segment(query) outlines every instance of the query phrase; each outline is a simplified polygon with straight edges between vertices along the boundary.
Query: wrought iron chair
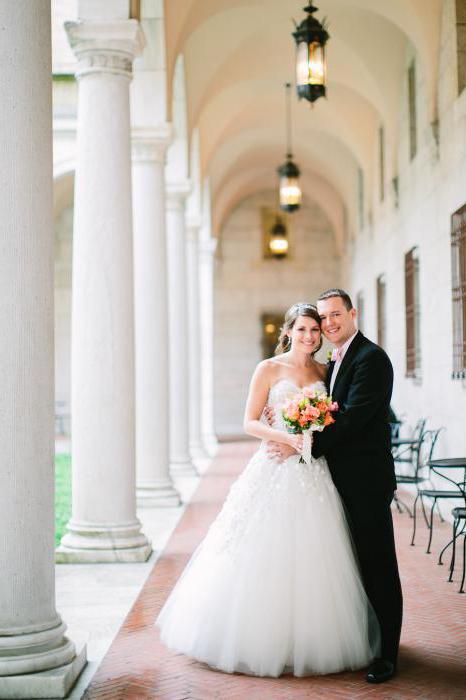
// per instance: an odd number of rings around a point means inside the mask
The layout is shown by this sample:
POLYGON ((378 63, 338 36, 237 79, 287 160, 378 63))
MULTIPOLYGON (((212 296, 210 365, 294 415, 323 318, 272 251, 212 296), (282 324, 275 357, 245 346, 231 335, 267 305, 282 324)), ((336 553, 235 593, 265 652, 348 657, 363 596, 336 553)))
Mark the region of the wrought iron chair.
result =
MULTIPOLYGON (((466 575, 466 507, 457 507, 452 510, 452 514, 454 518, 453 528, 452 549, 452 556, 450 564, 450 573, 448 581, 452 583, 455 565, 456 545, 456 539, 462 535, 463 535, 463 551, 462 574, 460 587, 458 593, 465 593, 464 586, 466 575), (457 532, 462 520, 463 522, 461 531, 457 532)), ((466 495, 463 491, 463 496, 465 496, 465 505, 466 503, 466 495)))
POLYGON ((449 576, 448 581, 452 583, 456 560, 456 541, 462 534, 463 538, 463 549, 462 576, 458 593, 465 593, 464 587, 466 576, 466 471, 463 481, 455 482, 458 488, 460 494, 464 500, 464 506, 456 507, 452 509, 453 520, 452 529, 452 538, 442 549, 439 556, 438 564, 443 565, 442 558, 447 549, 452 545, 452 553, 449 568, 449 576))
MULTIPOLYGON (((396 469, 397 464, 410 464, 410 470, 401 472, 396 470, 395 475, 397 484, 414 485, 418 490, 418 485, 426 479, 422 474, 425 464, 422 458, 422 450, 428 433, 425 429, 426 419, 420 419, 414 428, 412 437, 404 440, 392 435, 392 450, 396 469)), ((409 506, 395 492, 394 501, 397 508, 398 512, 402 513, 404 509, 412 518, 413 514, 409 506)), ((423 516, 426 518, 425 511, 423 516)))
MULTIPOLYGON (((429 538, 426 553, 431 553, 431 547, 433 535, 433 526, 434 522, 433 517, 436 505, 442 522, 444 520, 438 506, 438 501, 445 499, 457 499, 462 497, 463 493, 461 486, 462 483, 464 491, 464 482, 456 482, 444 474, 439 473, 436 469, 429 465, 429 477, 425 480, 430 484, 431 488, 419 488, 417 497, 414 503, 414 514, 413 531, 411 543, 413 547, 415 543, 416 527, 416 506, 419 499, 424 510, 424 504, 423 499, 427 498, 431 500, 432 504, 429 517, 427 524, 429 531, 429 538), (432 484, 432 472, 449 482, 455 488, 443 489, 435 488, 432 484)), ((433 453, 439 434, 443 428, 431 432, 435 433, 432 440, 432 447, 427 462, 429 463, 433 457, 433 453)), ((448 548, 448 545, 444 547, 441 553, 448 548)), ((453 537, 449 544, 453 542, 453 537)), ((441 557, 438 562, 441 563, 441 557)))

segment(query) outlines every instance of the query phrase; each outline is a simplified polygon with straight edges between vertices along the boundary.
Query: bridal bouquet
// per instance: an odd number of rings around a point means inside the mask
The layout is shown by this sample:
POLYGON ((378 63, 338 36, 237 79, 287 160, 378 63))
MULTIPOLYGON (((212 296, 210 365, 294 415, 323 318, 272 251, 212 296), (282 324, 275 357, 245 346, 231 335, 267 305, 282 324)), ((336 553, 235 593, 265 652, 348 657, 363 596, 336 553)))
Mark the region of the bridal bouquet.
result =
POLYGON ((327 426, 335 422, 332 413, 338 411, 338 404, 332 400, 332 397, 327 395, 325 391, 316 391, 312 389, 304 388, 303 390, 286 401, 281 412, 289 432, 294 434, 303 433, 303 448, 301 460, 308 464, 312 463, 312 432, 317 431, 321 431, 327 426))

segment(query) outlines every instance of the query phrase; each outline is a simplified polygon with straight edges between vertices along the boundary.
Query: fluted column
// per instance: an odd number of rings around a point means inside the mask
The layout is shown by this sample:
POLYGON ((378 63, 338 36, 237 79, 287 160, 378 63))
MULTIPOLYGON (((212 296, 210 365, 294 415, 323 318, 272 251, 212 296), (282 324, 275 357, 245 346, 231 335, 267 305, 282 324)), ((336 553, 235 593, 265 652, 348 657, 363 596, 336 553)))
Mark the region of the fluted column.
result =
POLYGON ((201 346, 201 426, 203 442, 210 456, 215 455, 218 445, 214 425, 214 404, 213 400, 214 386, 214 349, 213 345, 214 331, 214 258, 217 240, 210 237, 202 237, 200 243, 200 324, 201 346))
POLYGON ((190 453, 194 461, 204 459, 209 456, 203 444, 201 429, 201 379, 200 312, 199 277, 199 243, 200 221, 187 219, 187 271, 188 293, 189 365, 189 387, 190 409, 189 414, 190 436, 190 453))
POLYGON ((172 470, 176 472, 197 473, 189 452, 189 355, 190 350, 188 326, 188 301, 186 247, 186 223, 185 219, 186 199, 189 193, 189 183, 167 185, 167 233, 168 255, 169 327, 170 385, 170 449, 172 470))
POLYGON ((168 125, 159 129, 133 129, 133 214, 134 236, 135 308, 136 360, 136 444, 137 466, 137 495, 139 505, 170 506, 180 504, 179 495, 173 485, 169 471, 169 384, 168 315, 166 222, 165 201, 165 152, 172 136, 168 125))
POLYGON ((52 205, 52 132, 50 3, 46 0, 18 0, 13 3, 0 3, 0 25, 2 29, 0 82, 2 99, 0 109, 0 172, 4 175, 0 195, 0 281, 2 341, 0 345, 0 449, 2 462, 0 498, 0 698, 64 697, 85 663, 85 649, 77 653, 74 645, 65 635, 65 626, 55 608, 54 533, 54 411, 53 267, 54 251, 52 205))
POLYGON ((136 20, 96 20, 65 23, 70 42, 79 62, 76 76, 79 82, 73 261, 72 349, 72 441, 73 497, 72 517, 57 554, 59 561, 82 562, 145 561, 152 550, 136 516, 135 478, 134 311, 129 91, 133 57, 141 48, 142 36, 136 20))

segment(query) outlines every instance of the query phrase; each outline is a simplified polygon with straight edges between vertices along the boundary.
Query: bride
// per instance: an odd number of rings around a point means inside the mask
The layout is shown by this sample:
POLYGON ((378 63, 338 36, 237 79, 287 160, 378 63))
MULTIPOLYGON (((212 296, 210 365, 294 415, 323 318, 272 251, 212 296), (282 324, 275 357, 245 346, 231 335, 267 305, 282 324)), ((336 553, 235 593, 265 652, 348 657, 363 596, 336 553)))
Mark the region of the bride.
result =
POLYGON ((286 672, 299 676, 330 673, 367 666, 378 653, 377 624, 362 584, 342 504, 331 479, 325 458, 319 458, 309 465, 300 462, 300 455, 293 455, 282 463, 274 462, 266 453, 267 441, 287 443, 299 451, 302 447, 302 436, 288 433, 280 412, 281 405, 305 386, 324 390, 326 367, 313 359, 322 344, 319 314, 313 305, 301 303, 291 307, 286 314, 276 356, 259 363, 252 378, 245 411, 244 428, 247 433, 262 440, 261 445, 232 487, 221 511, 192 557, 156 620, 161 638, 168 647, 223 671, 276 677, 286 672), (271 427, 262 416, 266 404, 275 407, 275 419, 271 427))

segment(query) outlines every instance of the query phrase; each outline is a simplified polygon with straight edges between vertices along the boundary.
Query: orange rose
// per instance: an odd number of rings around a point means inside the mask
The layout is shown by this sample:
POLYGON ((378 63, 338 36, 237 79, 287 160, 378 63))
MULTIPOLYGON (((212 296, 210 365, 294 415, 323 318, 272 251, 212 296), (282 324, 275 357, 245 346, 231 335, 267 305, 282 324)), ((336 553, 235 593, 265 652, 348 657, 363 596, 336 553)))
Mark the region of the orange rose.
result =
POLYGON ((329 408, 326 402, 321 401, 317 404, 317 408, 322 412, 320 413, 327 413, 329 410, 329 408))
POLYGON ((332 424, 335 423, 335 419, 331 416, 331 414, 327 412, 325 416, 324 422, 324 426, 327 426, 332 424))

